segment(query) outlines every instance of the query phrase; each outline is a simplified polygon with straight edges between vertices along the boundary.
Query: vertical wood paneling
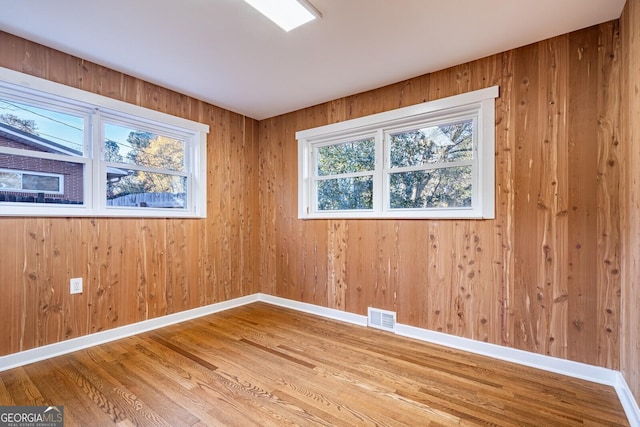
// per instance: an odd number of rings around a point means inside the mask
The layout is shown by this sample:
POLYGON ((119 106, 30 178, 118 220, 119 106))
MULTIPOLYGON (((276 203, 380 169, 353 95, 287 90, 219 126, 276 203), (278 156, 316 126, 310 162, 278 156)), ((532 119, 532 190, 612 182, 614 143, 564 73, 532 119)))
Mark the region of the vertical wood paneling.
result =
POLYGON ((597 259, 597 211, 595 190, 598 186, 597 175, 598 129, 597 88, 598 66, 598 31, 572 33, 569 37, 570 53, 569 100, 569 141, 568 154, 571 161, 568 171, 569 195, 569 222, 568 231, 569 263, 567 284, 569 302, 568 355, 570 359, 575 360, 579 358, 586 363, 596 364, 598 357, 597 351, 593 351, 594 338, 598 337, 597 320, 598 295, 597 268, 600 263, 597 259))
POLYGON ((195 226, 199 220, 181 219, 166 221, 165 241, 159 238, 155 239, 160 248, 166 248, 166 275, 167 293, 172 297, 168 306, 169 312, 178 312, 194 306, 205 305, 204 293, 195 292, 201 279, 200 273, 202 266, 202 261, 198 255, 200 236, 195 226))
POLYGON ((568 153, 567 109, 568 49, 568 36, 562 36, 516 51, 514 87, 518 96, 513 98, 513 111, 518 112, 513 119, 515 144, 515 192, 513 224, 516 242, 530 241, 528 245, 516 245, 514 255, 515 280, 513 313, 517 316, 514 328, 514 341, 518 347, 545 354, 566 357, 566 328, 568 312, 567 286, 565 282, 564 271, 567 265, 567 231, 568 153))
POLYGON ((627 78, 627 90, 638 87, 637 39, 624 32, 638 27, 638 0, 631 0, 625 10, 621 48, 616 23, 605 24, 364 93, 258 122, 4 33, 0 33, 0 65, 112 97, 209 124, 207 219, 199 220, 76 218, 0 218, 0 232, 8 243, 0 248, 0 283, 9 290, 11 321, 2 323, 0 330, 8 338, 0 342, 1 355, 259 291, 361 314, 371 305, 397 311, 400 322, 461 336, 612 368, 622 367, 633 388, 638 388, 638 305, 636 248, 639 225, 633 221, 639 191, 633 176, 640 157, 632 148, 640 109, 636 97, 628 96, 620 108, 620 69, 627 78), (296 131, 478 89, 499 83, 500 97, 496 103, 496 219, 491 221, 297 220, 297 156, 296 131), (68 277, 85 277, 85 293, 68 296, 68 277), (618 147, 619 117, 628 107, 623 145, 618 147), (619 257, 623 229, 630 230, 624 262, 619 257), (630 187, 626 205, 620 212, 621 184, 630 187), (620 264, 626 276, 620 302, 620 264), (625 175, 621 175, 620 158, 627 159, 625 175), (629 56, 621 69, 620 52, 629 56))
MULTIPOLYGON (((138 249, 136 257, 139 261, 137 291, 138 311, 142 318, 151 318, 163 315, 169 310, 167 303, 167 294, 164 289, 166 283, 169 287, 174 283, 173 279, 178 273, 186 274, 183 268, 182 272, 169 263, 176 248, 171 232, 174 228, 168 227, 168 234, 163 233, 164 220, 156 219, 140 220, 142 226, 138 249)), ((193 251, 188 255, 197 262, 198 258, 193 251)), ((194 247, 189 244, 189 248, 194 247)))
POLYGON ((416 78, 260 122, 260 195, 263 292, 365 315, 368 305, 396 311, 400 322, 465 337, 612 368, 619 366, 619 332, 615 327, 620 303, 615 291, 620 282, 610 267, 616 264, 620 213, 615 207, 620 201, 619 165, 605 160, 616 156, 614 142, 620 118, 614 102, 620 88, 615 59, 619 53, 617 23, 608 23, 416 78), (500 97, 496 103, 496 220, 475 221, 453 220, 297 220, 297 146, 295 131, 483 88, 500 84, 500 97))
POLYGON ((208 124, 212 128, 208 140, 208 217, 203 219, 61 218, 0 218, 0 285, 9 304, 9 317, 1 323, 0 356, 68 339, 253 293, 259 291, 258 268, 260 242, 258 233, 258 143, 257 122, 188 97, 5 33, 0 32, 0 66, 12 69, 163 112, 208 124), (83 277, 85 291, 79 295, 69 295, 70 277, 83 277))
POLYGON ((540 45, 531 45, 516 52, 514 58, 514 89, 512 98, 514 119, 513 126, 515 131, 516 147, 514 155, 514 210, 512 215, 514 227, 514 280, 512 297, 513 333, 513 343, 516 348, 531 351, 538 351, 538 329, 539 307, 536 290, 541 280, 538 276, 540 241, 538 219, 536 177, 540 176, 541 161, 536 157, 539 147, 537 113, 540 108, 537 88, 540 83, 538 65, 540 45), (515 244, 526 240, 530 243, 526 245, 515 244))
MULTIPOLYGON (((419 302, 425 305, 429 310, 421 324, 430 324, 436 330, 440 332, 448 332, 451 328, 447 318, 450 306, 446 297, 451 290, 448 267, 450 263, 446 247, 443 243, 449 239, 442 232, 442 221, 434 221, 427 224, 428 240, 426 245, 428 270, 422 286, 409 287, 405 293, 410 299, 405 303, 419 302), (423 289, 427 290, 426 295, 423 289)), ((411 269, 403 273, 407 277, 411 277, 411 269)))
POLYGON ((433 312, 433 298, 425 292, 419 290, 433 288, 427 284, 437 285, 438 279, 437 272, 431 270, 431 258, 433 249, 430 245, 430 236, 428 228, 421 221, 412 221, 404 223, 396 221, 394 225, 397 229, 394 238, 394 258, 401 257, 402 265, 413 265, 413 269, 395 267, 394 273, 397 281, 394 291, 396 302, 393 307, 395 311, 400 307, 408 307, 404 314, 403 323, 416 324, 426 323, 433 312), (405 252, 399 255, 399 242, 410 242, 411 248, 405 252), (406 283, 418 282, 423 286, 406 286, 406 283))
MULTIPOLYGON (((1 263, 0 274, 0 284, 13 283, 13 292, 5 293, 5 316, 4 321, 0 322, 0 334, 11 348, 19 348, 20 344, 21 335, 17 333, 20 329, 23 311, 21 309, 24 303, 24 287, 22 281, 21 257, 13 257, 1 263)), ((0 234, 3 240, 3 246, 14 248, 18 252, 23 253, 22 246, 22 238, 15 219, 11 218, 6 221, 0 223, 0 234)))
POLYGON ((621 184, 620 130, 621 104, 621 91, 609 91, 609 88, 619 86, 621 81, 619 22, 601 27, 599 36, 598 83, 598 161, 597 221, 598 237, 597 244, 597 258, 601 263, 598 273, 597 282, 599 291, 597 312, 598 348, 598 364, 619 369, 620 347, 621 271, 621 208, 622 194, 619 193, 621 184))
POLYGON ((343 220, 333 220, 328 223, 327 254, 327 307, 340 310, 345 310, 346 278, 346 258, 348 254, 346 250, 346 243, 348 236, 347 222, 343 220))
POLYGON ((623 167, 622 192, 623 196, 622 211, 622 255, 623 276, 621 293, 622 297, 621 342, 621 370, 638 403, 640 404, 640 335, 639 331, 640 319, 640 214, 640 141, 640 0, 627 0, 621 17, 622 67, 622 133, 621 144, 623 167))
POLYGON ((217 230, 217 233, 213 234, 211 244, 214 281, 218 284, 214 296, 214 301, 223 301, 230 290, 231 262, 231 256, 222 256, 226 253, 230 254, 230 241, 231 233, 230 224, 225 221, 231 210, 230 179, 230 162, 224 161, 231 156, 230 138, 229 129, 230 123, 229 112, 222 112, 218 120, 210 130, 214 141, 218 142, 217 146, 210 150, 207 161, 209 172, 207 182, 209 189, 209 194, 218 194, 215 198, 209 199, 208 218, 211 228, 217 230))
POLYGON ((496 101, 496 122, 495 133, 496 155, 496 191, 495 250, 495 258, 493 262, 493 275, 494 285, 498 290, 498 299, 497 314, 487 321, 493 322, 492 329, 495 334, 495 341, 508 346, 513 346, 514 324, 512 317, 512 296, 514 292, 513 220, 514 200, 514 174, 513 170, 516 141, 512 112, 516 109, 515 102, 512 103, 514 87, 514 52, 510 51, 496 58, 496 66, 501 73, 500 86, 500 96, 496 101))
MULTIPOLYGON (((563 271, 567 263, 568 247, 568 196, 569 190, 567 172, 570 164, 568 150, 569 143, 567 123, 569 118, 567 110, 569 41, 567 37, 560 37, 548 41, 540 52, 542 57, 541 66, 547 65, 546 80, 539 91, 546 94, 544 101, 547 109, 541 109, 539 116, 541 122, 545 123, 542 138, 542 173, 539 184, 539 199, 538 206, 542 211, 542 252, 544 257, 540 271, 542 283, 539 291, 540 301, 544 314, 540 321, 544 333, 539 341, 541 353, 567 358, 567 335, 565 329, 568 319, 568 308, 567 287, 564 282, 563 271)), ((540 68, 541 73, 545 73, 545 68, 540 68)))
POLYGON ((259 259, 261 253, 259 236, 260 224, 260 212, 258 208, 259 168, 258 157, 259 159, 258 140, 259 133, 258 122, 244 117, 244 138, 242 142, 242 150, 238 152, 238 157, 242 158, 244 172, 241 187, 243 191, 243 214, 240 224, 241 239, 242 245, 239 251, 242 255, 241 276, 242 294, 246 295, 261 292, 260 266, 259 259))

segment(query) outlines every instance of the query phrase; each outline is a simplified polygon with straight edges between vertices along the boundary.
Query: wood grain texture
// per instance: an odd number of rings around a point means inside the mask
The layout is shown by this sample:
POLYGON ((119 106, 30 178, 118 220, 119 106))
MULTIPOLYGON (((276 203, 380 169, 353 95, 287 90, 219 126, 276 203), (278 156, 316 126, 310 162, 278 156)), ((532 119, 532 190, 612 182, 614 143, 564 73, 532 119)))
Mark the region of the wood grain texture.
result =
POLYGON ((261 426, 304 425, 343 426, 366 425, 395 426, 485 426, 628 426, 621 404, 613 388, 442 347, 367 328, 350 325, 261 303, 256 303, 0 373, 0 405, 64 405, 65 425, 212 426, 216 425, 261 426))
POLYGON ((5 290, 6 308, 1 325, 0 356, 256 292, 260 292, 361 314, 370 306, 397 311, 399 322, 479 340, 615 369, 622 368, 636 396, 640 395, 638 320, 640 297, 637 284, 640 224, 636 222, 640 189, 637 178, 638 102, 638 0, 629 0, 622 21, 604 24, 461 65, 259 122, 0 31, 0 65, 89 91, 208 124, 208 215, 206 219, 0 218, 0 284, 5 290), (491 86, 500 85, 500 96, 496 101, 496 219, 491 221, 297 220, 297 131, 491 86), (85 293, 68 296, 68 278, 85 277, 85 293))
POLYGON ((597 259, 602 260, 602 267, 597 269, 599 294, 597 310, 596 329, 605 331, 598 338, 600 342, 598 346, 604 350, 599 353, 599 365, 612 365, 619 369, 621 364, 614 363, 620 356, 619 346, 620 338, 620 315, 614 312, 621 312, 621 279, 622 225, 621 206, 624 195, 620 191, 623 171, 620 143, 623 125, 621 121, 622 93, 609 90, 622 84, 622 79, 620 25, 601 31, 599 42, 599 58, 598 63, 603 65, 598 70, 598 97, 599 113, 598 126, 597 179, 598 183, 597 200, 597 222, 600 232, 597 237, 597 259))
POLYGON ((621 349, 621 371, 640 406, 640 245, 640 153, 640 0, 627 0, 621 18, 622 50, 622 116, 621 161, 623 162, 622 197, 622 250, 623 254, 622 269, 622 288, 621 349))
POLYGON ((574 360, 582 354, 585 362, 595 364, 599 354, 589 350, 593 348, 593 338, 598 332, 596 328, 596 317, 598 285, 596 280, 598 266, 602 261, 596 262, 597 240, 597 218, 595 190, 597 186, 597 110, 589 113, 586 105, 597 105, 597 83, 598 33, 577 32, 570 37, 571 65, 569 84, 570 98, 568 104, 570 141, 568 150, 569 156, 582 170, 575 167, 571 168, 568 175, 569 191, 569 213, 568 240, 569 246, 567 280, 569 301, 574 301, 569 305, 568 356, 574 360))
POLYGON ((8 34, 0 31, 0 66, 12 69, 152 109, 208 124, 211 129, 207 143, 207 200, 207 219, 16 218, 0 217, 0 281, 7 308, 0 322, 0 355, 8 354, 241 296, 260 292, 259 270, 253 266, 259 256, 259 212, 255 190, 258 186, 258 125, 256 121, 8 34), (84 277, 84 292, 80 295, 69 295, 69 279, 73 277, 84 277))
POLYGON ((621 168, 619 159, 620 105, 620 44, 619 23, 615 21, 377 89, 260 122, 260 202, 263 250, 260 276, 266 293, 365 315, 368 306, 397 311, 399 322, 528 351, 618 369, 620 365, 620 323, 621 168), (499 84, 501 93, 496 102, 496 219, 491 221, 429 220, 297 220, 297 172, 295 131, 350 119, 499 84))

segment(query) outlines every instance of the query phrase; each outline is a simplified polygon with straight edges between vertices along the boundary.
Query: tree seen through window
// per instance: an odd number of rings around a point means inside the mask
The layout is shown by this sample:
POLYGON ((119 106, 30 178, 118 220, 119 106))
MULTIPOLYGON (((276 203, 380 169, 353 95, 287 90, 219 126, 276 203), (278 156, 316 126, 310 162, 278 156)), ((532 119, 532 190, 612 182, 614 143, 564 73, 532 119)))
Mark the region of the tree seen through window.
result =
POLYGON ((473 159, 473 120, 391 134, 389 146, 390 158, 389 195, 391 209, 414 208, 429 208, 466 207, 471 206, 472 192, 471 166, 465 164, 473 159), (399 172, 393 170, 398 168, 399 172))

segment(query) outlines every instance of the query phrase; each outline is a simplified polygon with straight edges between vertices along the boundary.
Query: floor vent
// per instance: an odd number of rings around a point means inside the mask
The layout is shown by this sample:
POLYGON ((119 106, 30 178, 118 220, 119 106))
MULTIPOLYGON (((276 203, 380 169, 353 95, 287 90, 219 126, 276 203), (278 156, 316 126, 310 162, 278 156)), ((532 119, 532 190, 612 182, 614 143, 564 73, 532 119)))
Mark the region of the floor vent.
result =
POLYGON ((392 332, 395 332, 396 318, 396 314, 395 312, 383 310, 375 308, 369 307, 368 310, 368 326, 375 328, 384 330, 392 332))

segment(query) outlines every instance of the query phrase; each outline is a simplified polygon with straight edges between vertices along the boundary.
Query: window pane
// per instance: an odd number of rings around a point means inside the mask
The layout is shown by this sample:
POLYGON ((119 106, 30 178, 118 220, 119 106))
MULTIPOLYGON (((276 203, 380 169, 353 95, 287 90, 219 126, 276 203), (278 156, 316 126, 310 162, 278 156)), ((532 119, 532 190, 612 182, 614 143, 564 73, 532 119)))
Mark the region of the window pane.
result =
POLYGON ((84 118, 14 101, 0 96, 0 146, 15 148, 33 151, 38 151, 76 156, 81 156, 83 152, 84 128, 84 118))
POLYGON ((318 182, 318 210, 341 210, 364 209, 372 209, 373 205, 372 201, 373 181, 373 176, 366 176, 362 177, 343 178, 323 180, 318 182))
POLYGON ((425 171, 418 171, 390 174, 390 208, 394 209, 411 208, 437 208, 470 207, 472 194, 471 177, 471 165, 462 167, 446 168, 425 171))
POLYGON ((104 144, 105 160, 111 162, 137 165, 182 172, 185 170, 184 159, 185 144, 183 140, 113 124, 107 123, 105 127, 105 139, 104 144))
POLYGON ((0 202, 10 202, 72 204, 83 204, 84 165, 77 163, 4 154, 0 154, 0 202))
POLYGON ((334 175, 374 170, 375 166, 375 140, 372 138, 362 140, 321 147, 317 148, 317 170, 318 176, 334 175))
POLYGON ((62 184, 62 177, 60 176, 36 174, 24 173, 22 175, 22 189, 34 191, 53 192, 59 193, 62 184))
POLYGON ((459 123, 436 126, 398 133, 390 134, 390 167, 397 167, 418 166, 428 164, 472 160, 473 126, 472 119, 459 123))
POLYGON ((186 177, 140 171, 129 171, 121 169, 109 168, 107 183, 107 206, 141 207, 172 208, 186 209, 186 194, 187 188, 186 177))

